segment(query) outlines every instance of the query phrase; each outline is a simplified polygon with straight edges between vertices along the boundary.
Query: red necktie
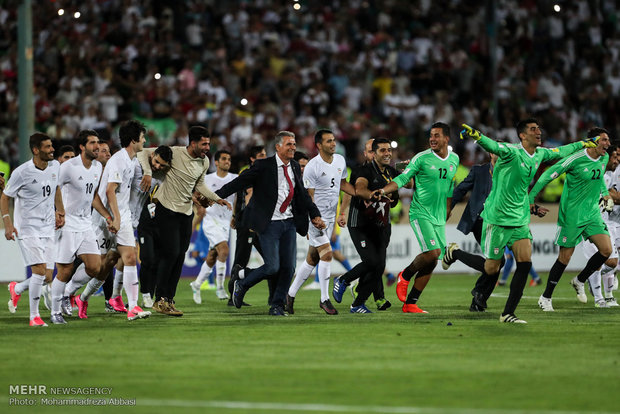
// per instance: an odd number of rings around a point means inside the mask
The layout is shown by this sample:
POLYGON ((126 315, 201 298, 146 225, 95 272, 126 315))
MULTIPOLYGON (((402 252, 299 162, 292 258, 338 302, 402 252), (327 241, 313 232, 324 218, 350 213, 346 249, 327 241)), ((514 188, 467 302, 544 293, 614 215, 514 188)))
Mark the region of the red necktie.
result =
POLYGON ((286 165, 282 165, 284 173, 284 175, 288 183, 289 189, 289 193, 281 205, 280 209, 278 210, 282 213, 284 213, 289 205, 293 197, 294 193, 294 188, 291 180, 289 175, 288 174, 287 167, 286 165))

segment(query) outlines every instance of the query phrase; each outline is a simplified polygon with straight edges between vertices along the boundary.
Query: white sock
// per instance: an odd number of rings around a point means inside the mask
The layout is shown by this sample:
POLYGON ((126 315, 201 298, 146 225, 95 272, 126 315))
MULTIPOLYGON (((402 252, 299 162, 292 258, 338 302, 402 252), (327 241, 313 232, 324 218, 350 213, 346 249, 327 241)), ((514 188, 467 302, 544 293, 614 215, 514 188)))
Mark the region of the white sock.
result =
POLYGON ((225 276, 226 270, 226 262, 224 262, 216 261, 216 288, 219 289, 223 289, 224 287, 225 276))
POLYGON ((289 289, 288 294, 291 297, 295 297, 297 293, 301 287, 305 282, 310 275, 314 267, 306 262, 305 260, 299 267, 296 271, 296 275, 289 289))
POLYGON ((67 282, 61 282, 58 278, 54 278, 51 284, 51 298, 52 302, 51 311, 52 315, 57 314, 61 312, 61 302, 67 282))
POLYGON ((25 291, 27 291, 29 288, 30 279, 28 278, 21 282, 18 282, 15 287, 15 292, 20 295, 25 291))
POLYGON ((103 285, 104 281, 95 278, 91 278, 91 280, 87 283, 85 288, 81 295, 80 296, 80 300, 87 302, 92 295, 103 285))
POLYGON ((40 316, 39 313, 39 305, 41 290, 44 284, 45 280, 45 275, 38 275, 33 273, 29 280, 29 293, 30 315, 30 319, 40 316))
POLYGON ((329 299, 329 282, 331 274, 331 261, 326 261, 320 260, 317 271, 318 274, 321 293, 321 303, 329 299))
POLYGON ((604 292, 604 296, 607 298, 612 298, 613 296, 614 277, 615 275, 614 269, 612 269, 612 271, 602 274, 602 281, 604 292))
POLYGON ((204 261, 197 277, 194 284, 199 286, 200 287, 208 278, 212 271, 212 267, 209 267, 206 262, 207 261, 204 261))
POLYGON ((130 266, 124 265, 124 280, 123 282, 127 296, 129 306, 128 310, 132 310, 137 304, 139 292, 139 284, 137 270, 137 266, 130 266))
MULTIPOLYGON (((114 279, 113 287, 112 298, 117 298, 115 297, 120 296, 123 288, 124 279, 123 275, 123 271, 121 270, 116 269, 114 279)), ((127 268, 126 265, 125 268, 127 268)))
POLYGON ((86 273, 85 269, 85 265, 82 263, 76 270, 70 281, 66 284, 64 296, 71 296, 75 294, 80 288, 88 283, 92 278, 86 273))
POLYGON ((590 286, 595 302, 603 300, 602 292, 601 287, 601 271, 597 269, 588 279, 590 286))

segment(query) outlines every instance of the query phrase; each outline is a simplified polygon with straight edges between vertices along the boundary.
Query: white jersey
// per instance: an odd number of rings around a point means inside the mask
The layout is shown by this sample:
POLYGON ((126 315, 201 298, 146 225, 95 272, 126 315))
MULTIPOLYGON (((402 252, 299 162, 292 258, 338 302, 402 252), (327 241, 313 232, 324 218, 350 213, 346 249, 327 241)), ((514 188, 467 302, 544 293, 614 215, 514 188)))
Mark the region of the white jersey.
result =
MULTIPOLYGON (((221 178, 216 173, 206 174, 204 182, 207 188, 214 192, 233 180, 238 176, 238 174, 228 173, 225 177, 221 178)), ((229 210, 226 206, 222 206, 218 204, 214 204, 206 209, 206 216, 211 216, 229 222, 232 218, 232 210, 229 210)), ((235 194, 230 194, 226 199, 232 206, 234 202, 235 194)))
POLYGON ((129 157, 127 150, 123 148, 117 152, 109 159, 103 172, 98 193, 103 203, 106 207, 112 213, 107 199, 106 190, 108 183, 118 183, 116 190, 117 203, 121 217, 121 223, 131 223, 131 212, 129 206, 129 201, 132 182, 135 170, 135 166, 133 162, 129 157))
MULTIPOLYGON (((620 192, 620 165, 613 171, 609 171, 605 173, 605 183, 608 189, 612 188, 620 192)), ((611 213, 605 213, 603 216, 606 222, 612 222, 620 226, 620 205, 615 205, 611 213)))
POLYGON ((88 170, 84 165, 81 156, 77 156, 63 163, 60 167, 60 172, 59 185, 61 189, 63 201, 65 209, 65 224, 62 230, 75 232, 92 231, 91 217, 92 203, 102 175, 103 166, 98 160, 93 160, 90 168, 88 170))
POLYGON ((322 219, 326 221, 334 221, 335 219, 339 197, 341 180, 347 177, 346 163, 343 157, 338 154, 334 154, 332 162, 328 163, 323 160, 320 154, 311 159, 305 167, 303 176, 304 184, 307 189, 314 189, 314 202, 321 214, 322 219))
POLYGON ((60 163, 54 160, 49 162, 45 170, 41 170, 36 167, 32 159, 14 169, 3 193, 15 199, 14 220, 14 226, 17 230, 19 239, 30 237, 54 237, 55 221, 55 196, 58 183, 60 163))
POLYGON ((151 185, 148 191, 145 192, 140 189, 140 183, 143 177, 143 171, 141 166, 135 157, 134 162, 135 166, 134 171, 134 175, 131 186, 130 201, 129 201, 132 219, 132 225, 135 230, 138 227, 140 216, 147 200, 150 200, 150 196, 153 192, 156 186, 158 187, 162 185, 163 180, 155 177, 159 174, 154 173, 151 180, 151 185))

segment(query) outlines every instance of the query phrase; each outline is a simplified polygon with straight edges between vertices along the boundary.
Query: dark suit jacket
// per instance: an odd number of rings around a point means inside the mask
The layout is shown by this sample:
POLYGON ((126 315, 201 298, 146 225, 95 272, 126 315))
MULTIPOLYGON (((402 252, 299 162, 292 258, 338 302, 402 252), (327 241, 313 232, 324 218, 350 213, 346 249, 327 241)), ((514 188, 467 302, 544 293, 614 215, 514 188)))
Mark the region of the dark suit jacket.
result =
POLYGON ((457 229, 466 234, 471 231, 484 208, 484 203, 490 193, 492 186, 492 176, 490 172, 490 163, 473 166, 468 175, 453 191, 452 203, 452 207, 461 201, 467 192, 471 190, 471 194, 467 205, 458 224, 457 229))
MULTIPOLYGON (((232 181, 215 192, 222 198, 249 187, 253 187, 253 193, 249 203, 243 214, 243 225, 260 233, 264 231, 270 222, 277 203, 278 191, 278 176, 276 158, 272 156, 264 159, 256 160, 251 167, 232 181)), ((296 160, 290 160, 295 182, 294 196, 291 204, 297 233, 303 236, 307 235, 309 223, 308 218, 320 217, 320 213, 304 186, 300 166, 296 160)))

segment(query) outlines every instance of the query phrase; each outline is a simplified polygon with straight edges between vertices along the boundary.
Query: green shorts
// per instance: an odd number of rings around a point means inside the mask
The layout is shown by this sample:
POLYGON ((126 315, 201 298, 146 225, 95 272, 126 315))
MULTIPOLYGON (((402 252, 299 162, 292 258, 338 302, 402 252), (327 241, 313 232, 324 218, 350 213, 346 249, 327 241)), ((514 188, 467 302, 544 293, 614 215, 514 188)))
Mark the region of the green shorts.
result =
POLYGON ((445 225, 433 225, 430 221, 422 219, 415 219, 410 221, 411 226, 420 246, 421 251, 425 252, 437 249, 440 249, 440 254, 439 259, 443 259, 444 249, 446 245, 445 234, 445 225))
POLYGON ((481 238, 482 251, 486 259, 500 260, 504 254, 504 250, 506 246, 511 249, 514 242, 524 239, 533 239, 528 225, 524 225, 515 227, 509 227, 483 222, 481 238))
POLYGON ((606 224, 605 224, 602 219, 590 222, 578 227, 568 226, 558 226, 555 240, 555 244, 561 247, 573 248, 583 240, 587 240, 591 236, 599 234, 603 234, 610 235, 606 224))

